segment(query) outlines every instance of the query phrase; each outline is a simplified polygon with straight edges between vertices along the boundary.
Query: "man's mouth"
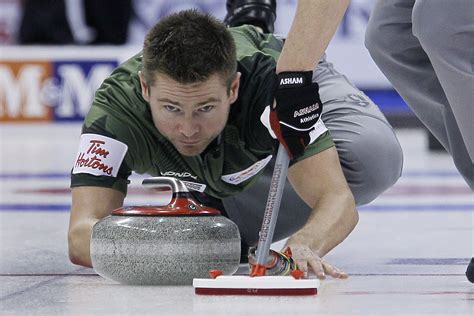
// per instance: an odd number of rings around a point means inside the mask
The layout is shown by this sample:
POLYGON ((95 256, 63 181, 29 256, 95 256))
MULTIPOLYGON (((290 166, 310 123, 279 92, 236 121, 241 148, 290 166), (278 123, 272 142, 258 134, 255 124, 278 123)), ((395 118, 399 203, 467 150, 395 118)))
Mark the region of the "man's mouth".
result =
POLYGON ((191 141, 187 140, 180 140, 181 143, 185 145, 195 145, 199 143, 199 140, 195 140, 191 141))

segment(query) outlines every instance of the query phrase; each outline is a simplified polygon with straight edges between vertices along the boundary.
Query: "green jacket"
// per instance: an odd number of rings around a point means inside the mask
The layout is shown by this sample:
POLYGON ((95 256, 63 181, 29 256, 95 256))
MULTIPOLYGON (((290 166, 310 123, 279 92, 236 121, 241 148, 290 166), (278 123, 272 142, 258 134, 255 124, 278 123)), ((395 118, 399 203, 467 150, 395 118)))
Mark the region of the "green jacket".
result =
MULTIPOLYGON (((241 191, 254 183, 275 150, 277 143, 270 135, 267 129, 260 121, 260 117, 265 107, 273 102, 273 94, 271 82, 282 46, 282 41, 269 34, 261 34, 251 26, 247 25, 229 29, 236 43, 238 63, 238 71, 242 73, 238 99, 231 107, 228 123, 217 140, 201 155, 190 157, 180 155, 169 141, 163 137, 154 126, 148 103, 142 97, 138 72, 141 66, 141 54, 137 54, 114 70, 97 91, 90 110, 85 119, 82 134, 102 135, 114 139, 128 147, 118 170, 111 172, 99 161, 104 155, 98 155, 86 145, 78 155, 71 177, 71 187, 86 186, 96 186, 114 188, 126 194, 128 179, 132 171, 142 174, 174 176, 182 180, 194 183, 206 193, 217 198, 223 198, 241 191), (86 170, 95 166, 97 172, 91 174, 86 170), (75 171, 79 165, 84 168, 75 171)), ((335 145, 327 131, 308 147, 301 160, 335 145)))

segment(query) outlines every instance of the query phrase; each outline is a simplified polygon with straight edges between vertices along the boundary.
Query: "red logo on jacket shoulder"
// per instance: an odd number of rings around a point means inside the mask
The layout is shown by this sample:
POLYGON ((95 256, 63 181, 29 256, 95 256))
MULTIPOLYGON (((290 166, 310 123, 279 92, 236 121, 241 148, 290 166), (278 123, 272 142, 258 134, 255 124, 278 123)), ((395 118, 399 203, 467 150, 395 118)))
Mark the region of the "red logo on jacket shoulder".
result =
POLYGON ((106 141, 96 140, 90 140, 90 145, 86 153, 83 152, 79 154, 78 158, 75 165, 77 167, 86 167, 103 171, 105 174, 112 175, 113 167, 107 165, 103 163, 101 157, 106 158, 109 153, 110 152, 101 146, 106 144, 106 141))

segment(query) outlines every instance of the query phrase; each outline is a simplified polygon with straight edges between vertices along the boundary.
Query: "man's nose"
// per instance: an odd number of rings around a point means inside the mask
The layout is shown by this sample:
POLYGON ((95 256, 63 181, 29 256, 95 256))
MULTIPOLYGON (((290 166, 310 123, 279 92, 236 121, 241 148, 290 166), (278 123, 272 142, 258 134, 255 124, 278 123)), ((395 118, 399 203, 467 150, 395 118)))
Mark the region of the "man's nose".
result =
POLYGON ((199 124, 192 118, 185 118, 180 122, 179 127, 179 132, 183 135, 187 137, 191 137, 198 133, 199 131, 199 124))

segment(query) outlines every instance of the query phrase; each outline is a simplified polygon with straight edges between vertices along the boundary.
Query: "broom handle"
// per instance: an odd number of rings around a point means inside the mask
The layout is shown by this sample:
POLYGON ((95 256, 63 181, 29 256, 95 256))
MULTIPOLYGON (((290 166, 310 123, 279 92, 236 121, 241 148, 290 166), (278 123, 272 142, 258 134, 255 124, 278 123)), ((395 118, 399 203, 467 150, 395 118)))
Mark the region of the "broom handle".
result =
POLYGON ((289 156, 284 146, 280 144, 278 150, 275 164, 272 177, 264 215, 258 241, 256 257, 257 264, 265 266, 269 254, 280 206, 281 199, 283 194, 284 187, 288 171, 289 160, 289 156))

